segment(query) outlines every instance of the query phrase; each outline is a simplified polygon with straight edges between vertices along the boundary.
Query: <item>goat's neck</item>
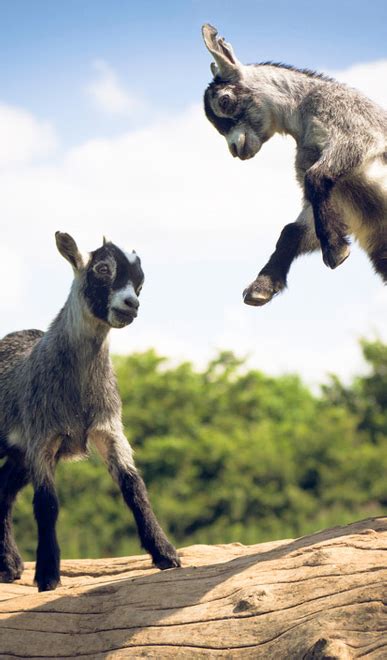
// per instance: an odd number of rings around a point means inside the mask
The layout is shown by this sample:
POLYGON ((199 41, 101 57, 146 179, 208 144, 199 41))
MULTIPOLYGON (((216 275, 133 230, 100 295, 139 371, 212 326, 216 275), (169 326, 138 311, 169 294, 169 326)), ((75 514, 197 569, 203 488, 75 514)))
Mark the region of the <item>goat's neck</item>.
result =
POLYGON ((51 345, 58 348, 63 347, 72 354, 72 359, 85 366, 104 356, 108 362, 108 339, 109 327, 101 321, 95 319, 82 300, 77 290, 77 283, 75 282, 68 298, 64 306, 52 324, 47 334, 50 338, 51 345))
POLYGON ((325 84, 323 80, 309 76, 299 71, 268 65, 246 66, 245 81, 260 104, 266 103, 271 113, 273 121, 273 133, 289 134, 297 141, 302 137, 303 124, 299 109, 304 98, 317 86, 325 84))

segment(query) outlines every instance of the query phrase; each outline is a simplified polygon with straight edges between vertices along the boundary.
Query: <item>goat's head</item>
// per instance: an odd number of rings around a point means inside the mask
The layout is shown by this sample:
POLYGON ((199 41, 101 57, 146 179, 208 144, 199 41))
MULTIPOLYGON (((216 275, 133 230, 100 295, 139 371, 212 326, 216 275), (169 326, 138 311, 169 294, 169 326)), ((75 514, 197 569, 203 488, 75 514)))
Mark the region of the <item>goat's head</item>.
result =
POLYGON ((56 232, 56 244, 61 255, 72 265, 78 284, 77 288, 89 311, 95 318, 114 328, 122 328, 131 323, 137 315, 139 304, 138 299, 144 280, 140 259, 135 252, 127 253, 111 242, 104 238, 103 245, 91 253, 84 255, 80 252, 73 238, 68 233, 56 232))
POLYGON ((271 113, 268 105, 263 98, 247 84, 249 67, 243 65, 238 61, 230 44, 226 43, 223 38, 218 38, 216 29, 207 23, 202 28, 203 38, 206 46, 216 61, 210 65, 214 78, 207 88, 204 95, 204 107, 207 118, 226 139, 232 156, 245 160, 254 157, 264 143, 273 135, 271 113))

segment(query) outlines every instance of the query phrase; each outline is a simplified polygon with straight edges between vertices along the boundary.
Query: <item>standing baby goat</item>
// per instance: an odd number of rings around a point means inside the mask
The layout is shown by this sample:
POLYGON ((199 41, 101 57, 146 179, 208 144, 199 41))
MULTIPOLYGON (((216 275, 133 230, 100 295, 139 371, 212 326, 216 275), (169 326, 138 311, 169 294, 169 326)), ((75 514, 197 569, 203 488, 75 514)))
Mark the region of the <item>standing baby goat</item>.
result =
POLYGON ((40 591, 54 590, 60 581, 60 553, 55 530, 58 513, 58 502, 54 482, 55 467, 59 459, 87 454, 89 445, 94 445, 105 461, 112 476, 118 483, 125 501, 133 512, 142 546, 149 552, 156 566, 162 569, 180 566, 179 558, 158 523, 149 502, 145 485, 135 467, 130 446, 124 434, 121 419, 121 403, 108 351, 107 338, 110 328, 122 328, 131 323, 137 315, 139 304, 138 298, 144 278, 139 259, 135 253, 126 254, 111 242, 104 241, 103 246, 86 256, 82 255, 72 237, 64 233, 56 232, 56 241, 59 252, 73 267, 74 279, 68 300, 46 333, 36 330, 26 330, 9 334, 0 341, 0 456, 7 459, 0 471, 0 578, 7 581, 19 578, 24 567, 12 534, 12 507, 18 491, 31 480, 34 488, 33 506, 38 529, 38 540, 35 580, 40 591))
POLYGON ((324 263, 333 269, 339 266, 349 255, 348 234, 353 234, 369 256, 377 273, 387 282, 387 113, 357 91, 326 77, 312 72, 270 62, 245 66, 236 59, 232 47, 217 35, 216 29, 206 24, 203 28, 204 42, 215 60, 211 67, 214 79, 206 90, 204 98, 205 111, 208 119, 226 139, 232 155, 243 160, 252 158, 275 133, 289 134, 295 139, 297 147, 296 164, 297 179, 304 191, 305 199, 304 207, 296 221, 285 226, 277 243, 276 250, 255 280, 244 292, 244 301, 251 305, 263 305, 286 286, 287 275, 293 260, 301 254, 314 251, 321 247, 324 263))

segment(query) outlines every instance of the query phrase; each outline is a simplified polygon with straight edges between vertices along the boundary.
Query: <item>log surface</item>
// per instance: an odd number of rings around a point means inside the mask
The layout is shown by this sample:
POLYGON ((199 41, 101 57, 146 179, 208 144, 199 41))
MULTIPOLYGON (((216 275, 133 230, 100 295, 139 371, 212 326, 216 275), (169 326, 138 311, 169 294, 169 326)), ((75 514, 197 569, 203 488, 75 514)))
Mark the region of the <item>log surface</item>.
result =
POLYGON ((81 658, 93 660, 105 658, 245 658, 286 659, 358 658, 387 659, 387 518, 376 518, 321 532, 294 540, 285 540, 251 546, 235 544, 212 546, 197 545, 181 549, 183 568, 161 572, 153 569, 147 556, 97 560, 62 561, 62 586, 55 591, 39 594, 32 585, 34 564, 28 563, 22 579, 12 584, 0 584, 0 658, 81 658))

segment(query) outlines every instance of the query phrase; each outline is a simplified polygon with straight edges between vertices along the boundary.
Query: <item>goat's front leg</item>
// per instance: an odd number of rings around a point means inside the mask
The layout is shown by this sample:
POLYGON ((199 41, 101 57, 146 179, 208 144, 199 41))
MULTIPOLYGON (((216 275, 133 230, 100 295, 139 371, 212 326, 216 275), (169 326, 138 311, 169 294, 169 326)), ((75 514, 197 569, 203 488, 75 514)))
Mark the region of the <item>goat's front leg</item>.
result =
POLYGON ((0 581, 9 582, 19 578, 23 571, 23 563, 13 536, 12 525, 12 508, 18 492, 28 483, 28 474, 23 462, 22 457, 18 457, 16 461, 9 457, 0 470, 0 581))
POLYGON ((32 465, 32 478, 34 489, 33 508, 38 530, 38 542, 36 558, 35 581, 39 591, 54 590, 60 583, 60 550, 56 534, 56 523, 59 511, 59 504, 54 483, 54 472, 47 464, 47 457, 41 457, 41 461, 36 461, 36 465, 32 465))
POLYGON ((307 205, 298 217, 296 222, 286 225, 282 231, 275 249, 268 262, 262 269, 255 280, 244 290, 243 296, 245 304, 256 306, 263 306, 286 287, 288 273, 294 259, 301 254, 315 251, 320 246, 314 228, 313 212, 311 206, 307 205))
POLYGON ((92 438, 99 452, 107 464, 110 473, 119 486, 126 503, 133 513, 137 527, 142 547, 150 554, 155 565, 162 570, 181 566, 180 560, 174 547, 168 540, 157 519, 150 504, 145 484, 135 467, 130 446, 124 434, 112 435, 98 432, 92 434, 92 438))
POLYGON ((310 168, 305 175, 305 194, 313 209, 316 234, 320 242, 324 263, 331 268, 334 269, 340 265, 350 254, 349 242, 347 236, 348 232, 348 228, 340 214, 337 210, 332 200, 332 194, 336 181, 334 177, 325 173, 321 163, 310 168))

